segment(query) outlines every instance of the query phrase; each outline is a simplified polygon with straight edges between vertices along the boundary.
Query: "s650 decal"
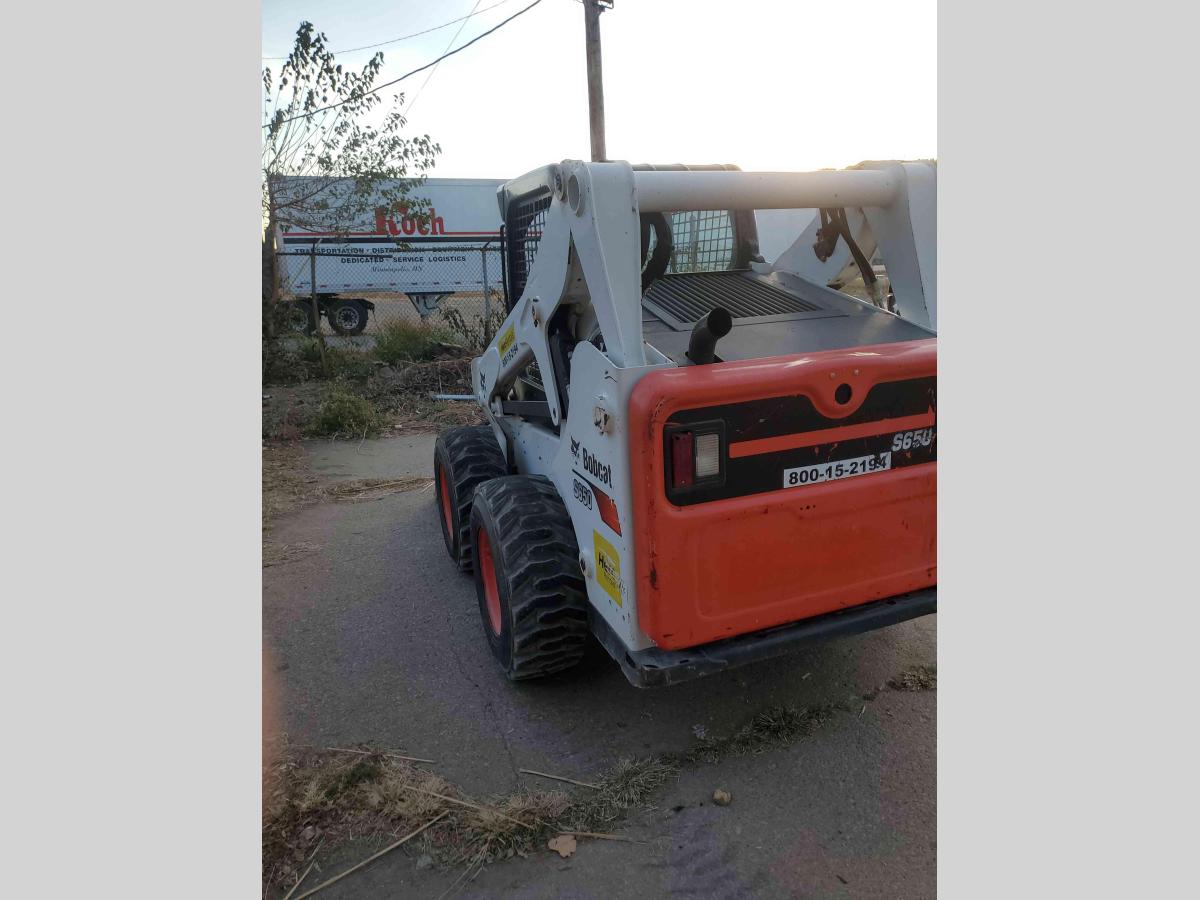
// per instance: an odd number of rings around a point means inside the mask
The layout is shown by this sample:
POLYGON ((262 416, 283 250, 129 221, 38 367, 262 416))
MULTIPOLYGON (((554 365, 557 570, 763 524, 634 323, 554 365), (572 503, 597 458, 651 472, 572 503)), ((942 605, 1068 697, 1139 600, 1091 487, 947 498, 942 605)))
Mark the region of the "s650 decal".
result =
POLYGON ((573 491, 575 499, 588 509, 593 509, 593 495, 591 487, 581 482, 578 478, 573 478, 573 491))
POLYGON ((892 451, 897 451, 930 446, 933 440, 934 432, 933 428, 928 428, 898 433, 893 437, 891 447, 892 451))

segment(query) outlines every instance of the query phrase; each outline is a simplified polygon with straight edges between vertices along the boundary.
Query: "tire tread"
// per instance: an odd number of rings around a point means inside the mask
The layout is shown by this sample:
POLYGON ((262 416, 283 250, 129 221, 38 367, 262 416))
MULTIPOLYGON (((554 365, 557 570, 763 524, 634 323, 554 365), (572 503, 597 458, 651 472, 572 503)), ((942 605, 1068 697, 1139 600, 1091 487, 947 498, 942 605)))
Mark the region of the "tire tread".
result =
POLYGON ((471 511, 475 494, 480 485, 507 474, 507 464, 490 426, 460 426, 446 430, 438 436, 435 457, 444 456, 452 499, 458 504, 454 518, 458 525, 456 544, 457 553, 449 548, 450 554, 460 571, 470 573, 473 569, 474 550, 470 534, 471 511))
POLYGON ((586 590, 579 568, 577 543, 569 515, 554 485, 542 476, 507 476, 484 483, 477 489, 475 503, 486 504, 502 534, 492 537, 493 553, 501 555, 507 580, 511 620, 512 656, 507 675, 512 681, 540 677, 574 667, 584 656, 589 633, 586 590))

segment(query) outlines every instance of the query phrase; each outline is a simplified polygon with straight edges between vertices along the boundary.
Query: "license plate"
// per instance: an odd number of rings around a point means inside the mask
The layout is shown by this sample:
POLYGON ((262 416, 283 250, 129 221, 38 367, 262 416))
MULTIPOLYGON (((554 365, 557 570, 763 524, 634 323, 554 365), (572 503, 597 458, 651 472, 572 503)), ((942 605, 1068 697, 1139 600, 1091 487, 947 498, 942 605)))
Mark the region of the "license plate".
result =
POLYGON ((788 488, 839 480, 891 469, 891 451, 876 454, 800 467, 785 469, 783 473, 783 487, 788 488))

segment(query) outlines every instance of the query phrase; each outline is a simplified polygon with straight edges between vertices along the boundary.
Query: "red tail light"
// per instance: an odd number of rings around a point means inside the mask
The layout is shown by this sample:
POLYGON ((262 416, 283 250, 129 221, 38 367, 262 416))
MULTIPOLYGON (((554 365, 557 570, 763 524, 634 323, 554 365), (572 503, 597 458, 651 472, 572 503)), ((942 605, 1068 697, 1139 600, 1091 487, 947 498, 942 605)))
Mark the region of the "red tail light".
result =
POLYGON ((666 490, 670 499, 690 495, 698 491, 709 491, 724 484, 727 447, 723 420, 711 420, 686 424, 668 423, 665 435, 666 490))
POLYGON ((672 477, 672 486, 676 488, 693 486, 695 480, 694 457, 694 437, 692 431, 677 432, 671 435, 672 477))

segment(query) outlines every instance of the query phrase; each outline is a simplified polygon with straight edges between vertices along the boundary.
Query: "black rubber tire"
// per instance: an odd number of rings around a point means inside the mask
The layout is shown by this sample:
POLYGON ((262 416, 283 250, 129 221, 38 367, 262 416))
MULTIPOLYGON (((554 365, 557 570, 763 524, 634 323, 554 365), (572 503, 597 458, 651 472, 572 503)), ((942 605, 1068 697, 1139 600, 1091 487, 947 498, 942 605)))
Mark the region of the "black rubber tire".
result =
POLYGON ((472 547, 470 537, 470 515, 476 489, 480 484, 508 474, 505 459, 490 426, 463 426, 446 430, 439 435, 435 444, 435 491, 442 531, 447 551, 459 570, 468 573, 472 570, 472 547))
POLYGON ((546 676, 575 666, 584 657, 589 635, 586 590, 579 566, 579 551, 569 515, 554 485, 544 477, 515 475, 491 480, 477 488, 471 516, 471 536, 478 562, 474 577, 484 632, 491 650, 510 680, 516 681, 546 676), (497 592, 499 631, 494 628, 489 614, 485 566, 490 555, 497 592))
POLYGON ((288 311, 288 327, 295 333, 300 333, 310 336, 316 332, 316 318, 313 314, 311 299, 294 300, 290 305, 292 307, 288 311))
POLYGON ((338 335, 351 336, 362 334, 368 322, 368 310, 362 302, 357 300, 337 300, 328 305, 327 317, 331 327, 338 335))

